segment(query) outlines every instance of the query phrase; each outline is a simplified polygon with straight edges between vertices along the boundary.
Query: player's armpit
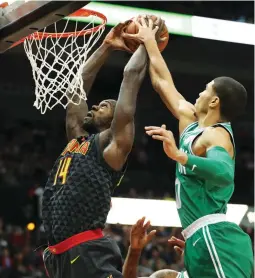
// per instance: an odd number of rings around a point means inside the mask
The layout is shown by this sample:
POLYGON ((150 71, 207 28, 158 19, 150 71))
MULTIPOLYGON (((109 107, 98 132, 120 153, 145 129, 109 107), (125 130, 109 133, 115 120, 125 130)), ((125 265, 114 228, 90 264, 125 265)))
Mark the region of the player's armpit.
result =
POLYGON ((187 126, 196 121, 197 121, 197 118, 195 114, 195 109, 194 105, 189 102, 185 100, 180 100, 179 103, 178 111, 179 119, 179 134, 181 134, 187 126))
POLYGON ((120 170, 126 162, 127 157, 131 150, 133 145, 135 129, 134 126, 134 118, 136 109, 136 105, 137 95, 142 82, 144 78, 146 72, 147 58, 147 54, 145 49, 143 45, 140 45, 138 49, 132 56, 130 60, 126 66, 124 72, 124 77, 121 86, 120 91, 115 110, 113 120, 111 126, 111 140, 110 144, 106 147, 103 153, 104 157, 106 161, 112 168, 116 170, 120 170))

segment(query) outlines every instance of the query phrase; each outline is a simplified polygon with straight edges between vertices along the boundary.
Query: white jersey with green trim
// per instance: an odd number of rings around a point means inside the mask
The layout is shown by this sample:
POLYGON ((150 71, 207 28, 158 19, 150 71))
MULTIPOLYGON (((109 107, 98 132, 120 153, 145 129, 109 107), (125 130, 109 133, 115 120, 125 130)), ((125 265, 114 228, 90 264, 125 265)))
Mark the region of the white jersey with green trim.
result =
MULTIPOLYGON (((182 226, 184 229, 199 218, 209 214, 222 213, 226 213, 227 209, 227 205, 234 191, 234 183, 227 186, 221 186, 208 179, 201 178, 191 170, 195 169, 189 169, 177 162, 176 173, 175 189, 176 195, 176 203, 182 226)), ((200 128, 197 121, 187 126, 180 136, 179 148, 186 153, 193 155, 192 144, 196 138, 202 134, 205 128, 200 128)), ((221 127, 229 132, 234 148, 234 154, 235 152, 235 148, 232 128, 230 123, 217 123, 211 127, 221 127)))

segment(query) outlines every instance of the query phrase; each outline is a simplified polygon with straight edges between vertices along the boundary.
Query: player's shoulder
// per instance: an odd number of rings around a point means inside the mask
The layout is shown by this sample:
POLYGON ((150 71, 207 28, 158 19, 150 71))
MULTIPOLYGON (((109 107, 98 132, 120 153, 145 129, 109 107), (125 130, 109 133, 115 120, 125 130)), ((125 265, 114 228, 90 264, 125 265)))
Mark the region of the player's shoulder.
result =
POLYGON ((213 126, 207 127, 205 128, 203 134, 201 135, 205 136, 212 137, 212 139, 217 138, 222 139, 220 138, 225 137, 230 138, 230 134, 229 133, 223 126, 219 125, 220 126, 213 126))
POLYGON ((232 145, 230 133, 223 127, 221 126, 217 126, 215 127, 209 127, 205 128, 201 136, 201 138, 203 142, 206 147, 217 146, 221 146, 227 149, 229 149, 232 145))

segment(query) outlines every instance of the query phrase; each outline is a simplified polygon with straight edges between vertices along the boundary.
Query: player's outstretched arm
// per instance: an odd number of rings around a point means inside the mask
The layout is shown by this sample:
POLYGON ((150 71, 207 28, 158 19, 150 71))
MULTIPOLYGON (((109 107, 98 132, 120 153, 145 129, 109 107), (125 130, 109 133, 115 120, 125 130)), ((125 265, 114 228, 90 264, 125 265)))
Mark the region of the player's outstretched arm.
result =
POLYGON ((180 124, 180 132, 189 124, 195 121, 196 119, 194 115, 195 109, 193 105, 185 100, 183 96, 180 94, 176 88, 169 70, 158 48, 157 41, 158 33, 160 34, 164 21, 160 20, 158 21, 159 27, 154 28, 154 24, 150 18, 148 25, 143 17, 140 24, 137 20, 136 24, 139 29, 138 34, 124 34, 125 37, 132 39, 132 38, 143 42, 147 50, 150 62, 149 69, 152 84, 154 88, 159 94, 162 100, 174 116, 181 121, 180 124))
MULTIPOLYGON (((113 169, 118 170, 122 169, 132 148, 135 130, 134 123, 134 119, 136 108, 136 104, 138 92, 145 75, 147 66, 147 54, 143 45, 140 45, 129 61, 124 70, 124 77, 121 86, 120 91, 115 110, 113 119, 110 130, 111 136, 110 144, 106 147, 103 153, 105 160, 113 169)), ((106 132, 101 132, 99 138, 101 142, 105 141, 105 136, 108 136, 106 132)))
POLYGON ((219 187, 231 185, 234 181, 234 175, 233 146, 229 135, 227 131, 220 127, 213 128, 208 127, 198 139, 197 144, 199 144, 199 149, 203 149, 206 154, 206 157, 202 157, 185 153, 177 148, 175 140, 171 131, 167 130, 165 124, 160 127, 150 126, 152 127, 146 127, 146 133, 154 139, 162 141, 164 150, 168 157, 188 168, 198 175, 200 177, 209 180, 219 187))
MULTIPOLYGON (((108 34, 101 45, 89 58, 85 63, 83 69, 82 74, 83 82, 83 86, 87 96, 89 95, 92 86, 99 71, 113 50, 121 50, 130 51, 126 46, 123 39, 121 35, 123 28, 125 28, 129 21, 124 22, 126 23, 121 23, 114 27, 108 34)), ((71 103, 67 106, 66 123, 66 128, 67 136, 69 141, 74 138, 76 138, 84 133, 82 126, 84 118, 87 115, 88 109, 86 101, 81 101, 80 105, 75 105, 71 103)), ((77 103, 79 100, 76 94, 76 100, 74 96, 73 101, 77 103)))

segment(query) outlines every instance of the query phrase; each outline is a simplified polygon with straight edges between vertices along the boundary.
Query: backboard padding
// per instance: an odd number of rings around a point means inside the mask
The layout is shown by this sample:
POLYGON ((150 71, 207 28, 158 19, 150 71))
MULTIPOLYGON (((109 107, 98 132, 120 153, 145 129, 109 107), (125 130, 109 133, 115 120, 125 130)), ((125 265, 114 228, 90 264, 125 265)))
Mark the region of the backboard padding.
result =
POLYGON ((1 22, 2 26, 0 26, 0 53, 2 53, 12 46, 12 44, 29 35, 34 32, 42 29, 58 21, 64 17, 87 5, 91 1, 30 1, 25 3, 16 9, 7 14, 1 22))

